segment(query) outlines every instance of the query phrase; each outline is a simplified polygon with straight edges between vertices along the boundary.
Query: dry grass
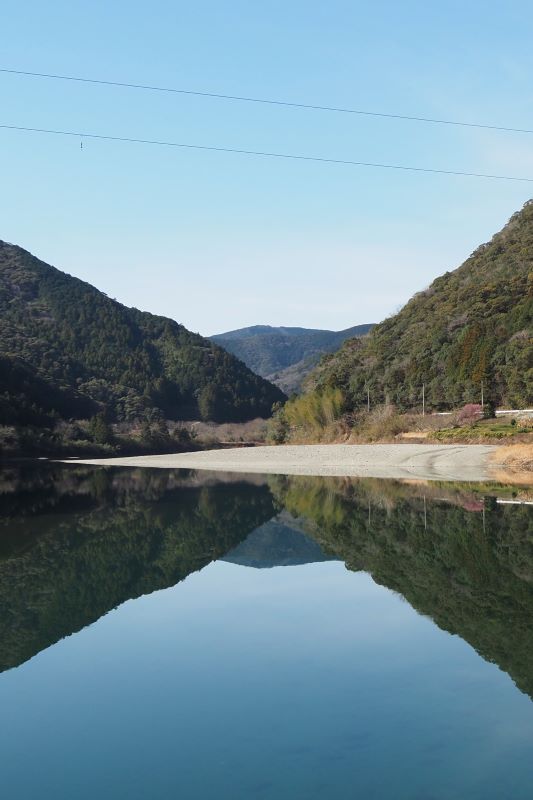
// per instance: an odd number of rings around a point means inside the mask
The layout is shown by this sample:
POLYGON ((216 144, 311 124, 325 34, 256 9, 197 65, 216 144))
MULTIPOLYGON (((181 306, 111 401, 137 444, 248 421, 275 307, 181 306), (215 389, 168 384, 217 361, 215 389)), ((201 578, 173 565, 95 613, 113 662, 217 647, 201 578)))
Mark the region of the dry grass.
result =
POLYGON ((399 440, 403 440, 410 441, 414 440, 415 442, 426 439, 430 436, 430 431, 408 431, 399 434, 395 437, 399 440))
POLYGON ((386 443, 394 443, 400 441, 408 441, 412 443, 423 442, 432 436, 433 432, 442 426, 442 418, 409 413, 405 414, 399 414, 393 405, 384 405, 375 407, 370 413, 361 412, 354 418, 348 442, 353 443, 379 442, 386 443))
POLYGON ((258 418, 247 422, 237 423, 187 422, 183 422, 176 424, 186 429, 195 439, 197 443, 203 446, 210 445, 215 446, 221 444, 262 444, 266 441, 267 421, 262 418, 258 418))
POLYGON ((494 453, 492 457, 492 463, 495 465, 508 467, 522 471, 527 470, 533 471, 533 444, 515 444, 513 445, 499 447, 494 453))
POLYGON ((502 485, 522 488, 527 491, 521 491, 517 498, 524 500, 533 500, 533 474, 531 470, 518 470, 510 468, 498 468, 492 467, 489 472, 491 480, 502 485))

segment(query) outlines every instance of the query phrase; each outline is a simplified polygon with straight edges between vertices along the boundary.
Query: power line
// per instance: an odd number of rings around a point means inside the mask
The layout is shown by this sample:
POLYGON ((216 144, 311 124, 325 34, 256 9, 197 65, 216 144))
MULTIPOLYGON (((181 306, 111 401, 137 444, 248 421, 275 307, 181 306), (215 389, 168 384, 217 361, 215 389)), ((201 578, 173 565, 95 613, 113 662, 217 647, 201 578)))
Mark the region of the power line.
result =
POLYGON ((272 99, 219 93, 179 88, 124 82, 67 75, 0 68, 0 73, 10 74, 29 77, 76 82, 90 84, 123 88, 202 97, 241 102, 326 112, 330 112, 408 121, 442 125, 481 129, 512 133, 533 134, 533 129, 478 123, 393 113, 372 111, 361 109, 287 101, 272 99))
POLYGON ((38 133, 89 139, 177 148, 271 158, 343 165, 386 169, 456 176, 520 182, 533 182, 533 178, 517 176, 501 175, 454 170, 450 170, 375 162, 369 162, 344 159, 267 151, 260 151, 219 146, 213 146, 158 140, 108 135, 77 131, 71 131, 56 129, 48 129, 4 124, 0 123, 0 129, 22 132, 38 133))

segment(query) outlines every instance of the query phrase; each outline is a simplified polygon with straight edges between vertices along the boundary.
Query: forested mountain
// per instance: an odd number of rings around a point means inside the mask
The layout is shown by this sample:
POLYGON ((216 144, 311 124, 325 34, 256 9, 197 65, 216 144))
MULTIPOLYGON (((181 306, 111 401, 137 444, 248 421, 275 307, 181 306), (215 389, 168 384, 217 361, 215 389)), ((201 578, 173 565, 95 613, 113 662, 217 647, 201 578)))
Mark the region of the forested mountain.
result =
POLYGON ((373 405, 390 400, 401 409, 420 406, 422 387, 425 383, 426 403, 432 409, 446 409, 468 402, 479 402, 483 382, 485 398, 499 405, 522 407, 533 402, 533 201, 529 201, 489 243, 480 246, 461 267, 438 278, 425 290, 415 295, 399 313, 376 326, 365 340, 349 340, 339 351, 322 362, 314 376, 317 389, 341 388, 348 411, 366 403, 368 386, 373 405))
POLYGON ((299 390, 305 377, 318 362, 322 354, 336 351, 346 339, 365 335, 371 328, 372 324, 364 324, 340 331, 319 330, 296 327, 275 327, 259 325, 236 330, 212 336, 211 339, 242 360, 250 369, 274 383, 287 393, 299 390))
POLYGON ((88 284, 47 265, 19 247, 0 241, 0 424, 48 424, 56 418, 85 418, 104 410, 111 421, 137 420, 152 409, 170 419, 200 418, 217 421, 238 421, 270 415, 272 404, 284 398, 279 389, 253 373, 237 359, 215 344, 169 319, 123 306, 88 284))

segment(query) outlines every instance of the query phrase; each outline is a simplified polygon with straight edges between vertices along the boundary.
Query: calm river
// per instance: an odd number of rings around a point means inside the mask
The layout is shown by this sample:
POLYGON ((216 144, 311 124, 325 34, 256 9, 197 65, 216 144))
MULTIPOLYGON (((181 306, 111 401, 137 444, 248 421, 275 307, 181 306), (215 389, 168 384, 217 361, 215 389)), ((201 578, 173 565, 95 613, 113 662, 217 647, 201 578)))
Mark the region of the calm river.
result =
POLYGON ((449 800, 531 800, 533 774, 533 488, 486 484, 428 484, 375 480, 215 474, 180 471, 41 466, 3 467, 0 474, 0 755, 2 795, 10 800, 303 800, 449 800))

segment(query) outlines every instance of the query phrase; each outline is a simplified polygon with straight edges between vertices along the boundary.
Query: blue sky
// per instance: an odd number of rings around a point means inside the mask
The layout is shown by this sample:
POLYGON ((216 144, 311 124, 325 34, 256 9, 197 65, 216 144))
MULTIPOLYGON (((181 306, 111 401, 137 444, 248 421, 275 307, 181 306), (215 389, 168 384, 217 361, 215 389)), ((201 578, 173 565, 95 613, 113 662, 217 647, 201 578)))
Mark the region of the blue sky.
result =
MULTIPOLYGON (((533 193, 533 185, 305 162, 295 162, 87 140, 82 151, 79 140, 0 130, 0 238, 22 245, 46 261, 88 281, 124 303, 172 317, 193 330, 209 334, 256 323, 338 328, 383 319, 439 274, 460 264, 479 243, 488 240, 533 193)), ((1 67, 391 112, 533 128, 533 8, 529 2, 280 2, 124 2, 3 2, 1 67)), ((477 130, 50 81, 0 74, 1 123, 21 125, 428 167, 533 176, 533 135, 477 130)))

